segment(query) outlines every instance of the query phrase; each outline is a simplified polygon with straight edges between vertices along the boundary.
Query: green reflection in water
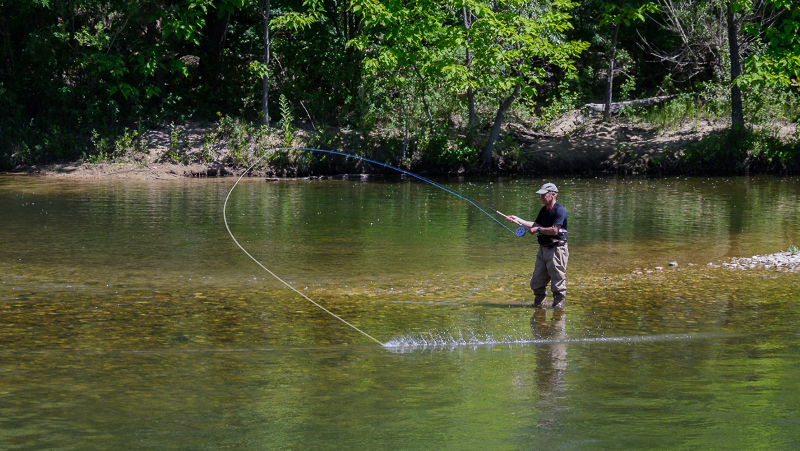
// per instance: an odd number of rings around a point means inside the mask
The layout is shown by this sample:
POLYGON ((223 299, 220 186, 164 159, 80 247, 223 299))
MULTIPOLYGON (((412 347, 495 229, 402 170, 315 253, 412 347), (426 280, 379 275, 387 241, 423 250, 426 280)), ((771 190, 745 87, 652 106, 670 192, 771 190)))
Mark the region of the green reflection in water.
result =
MULTIPOLYGON (((190 181, 152 185, 138 182, 72 182, 0 177, 0 422, 0 449, 212 449, 407 448, 412 449, 661 448, 794 448, 800 439, 798 274, 769 271, 736 272, 704 265, 727 257, 773 252, 798 242, 798 181, 790 178, 557 179, 570 214, 571 249, 569 303, 564 315, 531 310, 527 280, 535 249, 530 238, 516 238, 459 199, 423 184, 396 180, 377 182, 325 181, 280 182, 246 181, 232 198, 231 229, 258 259, 312 297, 380 339, 456 334, 502 340, 541 340, 537 343, 423 347, 397 352, 378 347, 268 278, 230 242, 221 220, 221 205, 231 180, 190 181), (679 268, 652 271, 675 259, 679 268)), ((538 207, 533 191, 541 180, 448 181, 456 189, 505 211, 531 217, 538 207)))

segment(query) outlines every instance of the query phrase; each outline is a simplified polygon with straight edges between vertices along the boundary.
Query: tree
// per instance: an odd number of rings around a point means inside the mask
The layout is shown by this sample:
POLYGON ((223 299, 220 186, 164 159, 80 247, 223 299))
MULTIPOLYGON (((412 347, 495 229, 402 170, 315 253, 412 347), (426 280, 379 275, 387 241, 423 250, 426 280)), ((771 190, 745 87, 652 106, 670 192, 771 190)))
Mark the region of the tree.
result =
POLYGON ((262 125, 269 125, 270 121, 268 104, 269 96, 269 71, 270 49, 270 38, 269 34, 270 18, 270 0, 262 0, 258 2, 260 15, 263 21, 263 43, 262 90, 261 109, 262 107, 262 125))
MULTIPOLYGON (((463 68, 468 62, 460 57, 467 41, 463 36, 469 32, 469 26, 463 24, 466 5, 455 6, 439 0, 425 0, 411 3, 395 2, 380 2, 372 0, 357 0, 352 3, 351 10, 360 16, 365 31, 347 44, 364 54, 363 67, 365 76, 385 78, 402 97, 419 100, 422 105, 425 127, 431 133, 434 128, 434 118, 428 99, 429 86, 434 83, 441 85, 448 93, 455 94, 462 79, 468 77, 463 68)), ((406 130, 404 141, 404 156, 408 135, 408 125, 414 105, 408 106, 404 98, 400 103, 406 130)))
POLYGON ((679 44, 672 50, 657 49, 651 44, 646 45, 658 59, 671 67, 676 74, 686 78, 682 81, 688 81, 705 72, 711 71, 717 82, 729 84, 732 130, 740 130, 744 124, 741 84, 753 77, 753 73, 743 73, 741 67, 743 57, 748 58, 757 53, 758 40, 770 32, 779 15, 769 9, 766 0, 661 0, 664 14, 663 27, 679 38, 679 44), (729 63, 725 68, 723 53, 726 49, 729 63), (741 33, 742 29, 751 30, 751 33, 741 33))
POLYGON ((620 28, 623 24, 629 26, 635 21, 645 22, 645 14, 657 12, 659 8, 654 3, 650 2, 639 5, 632 5, 625 2, 620 5, 613 3, 607 3, 604 7, 605 11, 601 17, 600 24, 606 26, 610 26, 613 28, 608 53, 608 67, 606 75, 606 86, 604 100, 604 105, 603 117, 605 121, 610 121, 613 87, 613 82, 615 70, 615 61, 617 57, 617 41, 620 28))
POLYGON ((800 5, 790 0, 768 0, 771 10, 780 14, 777 26, 767 27, 757 24, 749 25, 746 30, 750 35, 763 37, 763 49, 750 55, 745 62, 746 73, 739 78, 739 82, 749 84, 759 84, 774 83, 790 86, 800 87, 800 5))
POLYGON ((354 3, 354 11, 361 13, 368 31, 352 44, 366 52, 365 67, 369 73, 383 71, 395 74, 410 72, 420 80, 436 78, 453 94, 478 92, 497 101, 498 105, 487 142, 479 158, 483 164, 489 164, 506 112, 520 96, 535 96, 537 87, 542 83, 547 65, 571 68, 573 59, 589 44, 563 39, 563 33, 571 27, 567 11, 577 4, 564 0, 533 4, 520 0, 459 0, 454 3, 438 0, 410 3, 365 0, 354 3))
POLYGON ((521 95, 528 97, 535 96, 545 76, 545 68, 550 65, 566 69, 574 69, 573 61, 589 44, 584 42, 566 40, 562 34, 571 28, 569 10, 575 7, 576 3, 560 0, 545 4, 535 5, 519 0, 510 0, 487 5, 486 11, 473 25, 475 46, 472 75, 467 81, 474 79, 477 88, 497 97, 499 103, 488 139, 481 156, 482 164, 488 164, 491 160, 494 148, 505 115, 510 107, 521 95))
POLYGON ((742 131, 744 124, 744 118, 741 93, 741 90, 736 81, 741 74, 741 63, 738 42, 738 29, 735 17, 736 12, 745 8, 744 2, 733 0, 728 3, 726 11, 726 18, 728 34, 728 41, 730 60, 730 69, 731 111, 731 128, 734 132, 738 132, 742 131))
MULTIPOLYGON (((476 18, 466 6, 462 6, 461 11, 463 27, 465 32, 464 49, 464 67, 469 71, 472 66, 472 62, 470 29, 476 18)), ((471 143, 474 132, 476 126, 475 93, 472 86, 468 86, 466 91, 468 114, 468 138, 471 143)))
MULTIPOLYGON (((712 78, 719 82, 729 78, 729 68, 725 66, 726 58, 722 55, 728 49, 727 7, 729 2, 721 0, 659 0, 662 14, 659 24, 661 28, 674 38, 676 44, 670 48, 659 47, 651 42, 643 43, 648 51, 660 62, 668 66, 675 81, 686 82, 695 80, 698 76, 706 79, 712 78)), ((738 10, 738 14, 735 18, 736 26, 737 45, 741 55, 747 56, 754 53, 754 48, 762 38, 764 31, 772 29, 778 15, 768 8, 765 0, 753 0, 751 7, 738 10), (755 31, 750 33, 738 33, 743 28, 755 31)))

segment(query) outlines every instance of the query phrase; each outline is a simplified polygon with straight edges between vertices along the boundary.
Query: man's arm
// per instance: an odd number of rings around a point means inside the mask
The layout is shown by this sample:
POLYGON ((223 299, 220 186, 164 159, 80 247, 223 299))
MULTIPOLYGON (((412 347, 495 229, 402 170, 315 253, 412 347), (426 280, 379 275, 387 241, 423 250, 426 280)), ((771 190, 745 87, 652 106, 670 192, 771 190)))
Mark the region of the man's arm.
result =
POLYGON ((516 224, 524 227, 529 230, 537 226, 535 222, 525 220, 514 215, 506 215, 498 211, 496 212, 502 216, 509 221, 516 224))
POLYGON ((561 224, 555 224, 551 227, 547 227, 547 228, 535 226, 535 227, 531 226, 531 233, 537 233, 535 232, 541 233, 545 235, 549 235, 553 236, 558 235, 560 230, 562 226, 561 224))

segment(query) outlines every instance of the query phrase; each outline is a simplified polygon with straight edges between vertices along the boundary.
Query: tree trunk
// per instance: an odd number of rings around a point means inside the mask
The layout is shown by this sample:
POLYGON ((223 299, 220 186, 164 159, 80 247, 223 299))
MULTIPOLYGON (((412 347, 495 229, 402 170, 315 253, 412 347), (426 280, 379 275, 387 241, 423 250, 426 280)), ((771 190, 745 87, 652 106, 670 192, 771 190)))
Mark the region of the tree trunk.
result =
MULTIPOLYGON (((270 51, 269 26, 270 16, 270 0, 264 0, 264 8, 262 12, 264 32, 264 51, 263 62, 265 67, 269 67, 270 51)), ((269 75, 267 71, 263 77, 262 82, 262 125, 267 125, 268 127, 270 123, 268 103, 269 81, 269 75)))
POLYGON ((741 68, 735 14, 729 2, 727 10, 727 20, 729 48, 731 67, 731 121, 732 119, 731 130, 736 131, 742 129, 744 125, 741 91, 739 87, 736 83, 736 79, 741 75, 741 68))
MULTIPOLYGON (((3 39, 2 54, 2 60, 0 63, 2 66, 0 73, 11 74, 14 72, 13 63, 13 46, 11 38, 10 28, 11 20, 9 19, 11 7, 4 2, 0 7, 2 10, 2 15, 0 15, 0 28, 3 39)), ((70 38, 70 42, 74 42, 74 34, 73 32, 70 38)))
MULTIPOLYGON (((401 112, 405 126, 404 127, 404 134, 403 145, 402 158, 404 162, 407 157, 407 149, 409 130, 409 123, 408 116, 406 112, 405 103, 402 99, 401 95, 400 100, 401 112)), ((401 93, 400 89, 397 83, 397 79, 394 73, 392 75, 396 91, 399 95, 401 93)))
MULTIPOLYGON (((475 98, 473 89, 470 86, 467 90, 468 110, 468 118, 470 141, 476 124, 475 103, 475 98)), ((464 27, 467 32, 467 42, 469 42, 469 32, 471 25, 468 19, 468 13, 466 8, 462 8, 463 24, 464 27)), ((470 70, 471 67, 472 57, 468 46, 465 53, 465 67, 470 70)))
POLYGON ((611 113, 611 108, 613 88, 614 69, 614 65, 616 53, 616 45, 621 22, 615 25, 615 27, 612 38, 611 47, 609 53, 609 63, 607 71, 607 76, 606 87, 603 116, 604 121, 610 121, 611 113))
MULTIPOLYGON (((157 38, 161 33, 161 25, 159 20, 154 20, 147 23, 146 34, 146 41, 148 46, 155 47, 157 43, 157 38)), ((159 102, 165 97, 165 87, 166 87, 164 70, 158 64, 154 72, 155 84, 158 91, 158 100, 159 102)), ((148 16, 151 17, 155 14, 157 7, 154 1, 148 4, 148 16)), ((157 55, 155 58, 159 59, 161 55, 157 55)), ((160 61, 155 62, 159 63, 160 61)))
POLYGON ((495 142, 499 136, 500 129, 505 115, 507 111, 515 100, 519 95, 521 91, 521 84, 517 83, 512 94, 501 102, 495 117, 493 126, 491 130, 489 138, 483 151, 481 159, 483 165, 487 165, 491 163, 491 159, 493 154, 495 142))
MULTIPOLYGON (((221 56, 225 46, 227 31, 231 16, 229 12, 224 13, 221 18, 218 14, 218 8, 210 8, 206 15, 206 24, 203 30, 204 38, 202 44, 202 50, 199 70, 208 84, 219 79, 221 56)), ((219 5, 219 1, 214 3, 219 5)))
MULTIPOLYGON (((363 56, 354 46, 346 46, 347 57, 350 62, 349 67, 351 68, 349 87, 357 87, 362 85, 362 76, 361 63, 363 56)), ((351 12, 343 6, 345 18, 347 26, 347 43, 359 35, 362 25, 359 15, 351 12)), ((345 91, 351 88, 347 87, 343 87, 345 91)))
POLYGON ((468 109, 468 122, 470 130, 474 130, 476 123, 475 97, 475 93, 471 87, 467 89, 468 109))
POLYGON ((417 64, 412 64, 412 68, 413 68, 420 81, 422 89, 421 90, 421 98, 426 114, 428 118, 430 128, 433 133, 433 119, 430 107, 429 107, 426 96, 427 86, 426 80, 424 78, 416 65, 417 64))

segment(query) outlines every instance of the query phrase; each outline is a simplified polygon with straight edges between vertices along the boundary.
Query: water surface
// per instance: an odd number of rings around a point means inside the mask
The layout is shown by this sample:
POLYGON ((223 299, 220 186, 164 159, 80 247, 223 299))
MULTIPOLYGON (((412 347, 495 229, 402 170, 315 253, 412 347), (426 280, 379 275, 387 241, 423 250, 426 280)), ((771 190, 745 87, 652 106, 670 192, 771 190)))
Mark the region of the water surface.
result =
MULTIPOLYGON (((384 348, 309 303, 254 264, 234 244, 224 226, 221 206, 234 180, 140 181, 70 181, 28 177, 1 177, 0 186, 0 449, 552 449, 730 449, 795 449, 800 441, 799 275, 771 270, 736 272, 707 266, 731 257, 775 252, 800 242, 799 181, 794 178, 710 178, 556 179, 571 219, 568 305, 566 311, 533 311, 527 283, 536 249, 531 235, 521 239, 464 200, 426 184, 402 179, 285 181, 244 180, 231 195, 227 217, 232 231, 248 252, 290 284, 381 341, 404 346, 384 348)), ((532 219, 540 205, 535 192, 543 179, 441 180, 443 184, 505 212, 532 219)))

